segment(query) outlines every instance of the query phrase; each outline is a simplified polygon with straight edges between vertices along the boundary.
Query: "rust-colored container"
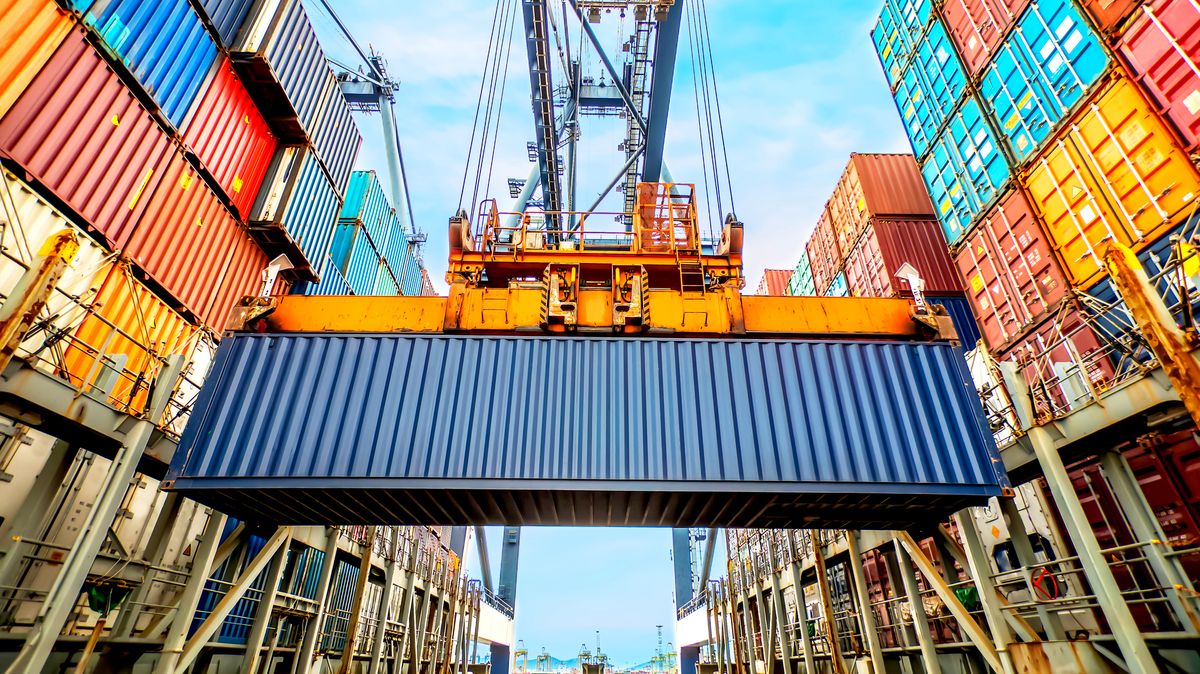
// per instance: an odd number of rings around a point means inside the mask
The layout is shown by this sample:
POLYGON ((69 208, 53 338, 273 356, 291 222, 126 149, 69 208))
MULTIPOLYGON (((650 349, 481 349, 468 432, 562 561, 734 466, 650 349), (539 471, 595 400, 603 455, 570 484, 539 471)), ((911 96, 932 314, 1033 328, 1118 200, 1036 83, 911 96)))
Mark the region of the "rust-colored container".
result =
POLYGON ((778 296, 784 296, 788 295, 788 286, 793 270, 765 269, 761 280, 756 292, 757 295, 778 296))
POLYGON ((97 295, 93 310, 74 333, 64 355, 63 373, 72 384, 84 390, 100 390, 106 392, 110 403, 118 409, 138 414, 144 411, 149 389, 162 366, 161 359, 169 355, 186 355, 191 352, 197 329, 135 279, 127 265, 118 264, 109 269, 97 295))
POLYGON ((830 200, 832 221, 839 249, 844 256, 851 251, 870 220, 874 218, 934 218, 935 214, 918 167, 912 155, 902 154, 855 154, 851 157, 830 200))
MULTIPOLYGON (((262 273, 267 267, 270 261, 268 257, 246 231, 239 228, 231 243, 229 260, 224 270, 220 285, 205 319, 208 326, 218 333, 224 330, 230 316, 231 311, 242 297, 259 294, 263 286, 262 273)), ((271 294, 275 295, 286 294, 290 286, 283 278, 277 278, 271 294)))
POLYGON ((1142 7, 1141 11, 1121 37, 1117 49, 1133 77, 1149 95, 1159 113, 1173 123, 1190 151, 1200 150, 1200 5, 1193 0, 1153 0, 1142 7))
POLYGON ((852 295, 866 297, 883 297, 912 296, 908 282, 895 276, 897 272, 906 262, 916 268, 925 284, 924 292, 930 296, 962 293, 962 284, 947 252, 947 245, 939 223, 935 220, 887 220, 877 219, 871 221, 858 245, 848 258, 846 265, 847 281, 852 295))
POLYGON ((979 323, 985 343, 994 353, 1005 350, 1044 318, 1047 312, 1064 299, 1069 286, 1052 248, 1022 191, 1017 190, 1010 193, 983 218, 981 225, 974 230, 956 256, 957 267, 966 284, 966 293, 979 323))
POLYGON ((171 142, 116 75, 85 40, 82 30, 74 30, 0 122, 0 153, 14 160, 107 238, 113 248, 123 248, 161 174, 171 142))
POLYGON ((818 294, 824 291, 839 271, 842 259, 834 232, 830 207, 827 203, 806 246, 812 270, 814 281, 818 294))
POLYGON ((1141 0, 1077 0, 1077 4, 1082 6, 1097 28, 1103 33, 1112 33, 1121 23, 1128 16, 1141 4, 1141 0))
POLYGON ((1003 36, 1019 15, 1024 7, 1029 4, 1029 0, 946 0, 939 11, 956 46, 969 72, 973 75, 986 65, 1003 36))
POLYGON ((129 242, 125 252, 133 261, 196 317, 207 322, 212 318, 213 303, 233 250, 238 242, 248 237, 216 195, 181 154, 175 152, 168 163, 163 179, 150 197, 145 211, 129 242))
POLYGON ((1023 179, 1035 212, 1042 220, 1073 286, 1088 288, 1103 275, 1103 246, 1111 239, 1140 250, 1186 218, 1193 211, 1200 192, 1200 176, 1167 127, 1149 107, 1135 85, 1123 77, 1113 82, 1082 108, 1058 137, 1047 143, 1045 152, 1030 165, 1023 179))
POLYGON ((193 150, 207 170, 212 174, 242 218, 248 217, 278 144, 277 140, 227 59, 223 59, 207 90, 190 113, 184 128, 184 143, 193 150))
POLYGON ((70 15, 59 7, 51 0, 0 0, 0 36, 4 36, 0 43, 0 116, 4 115, 49 59, 70 32, 72 21, 70 15))
POLYGON ((1110 387, 1115 379, 1116 371, 1110 359, 1111 350, 1088 324, 1078 306, 1073 302, 1066 302, 1011 349, 1000 355, 1001 360, 1017 363, 1030 388, 1035 414, 1041 420, 1056 417, 1076 409, 1093 401, 1093 395, 1110 387))

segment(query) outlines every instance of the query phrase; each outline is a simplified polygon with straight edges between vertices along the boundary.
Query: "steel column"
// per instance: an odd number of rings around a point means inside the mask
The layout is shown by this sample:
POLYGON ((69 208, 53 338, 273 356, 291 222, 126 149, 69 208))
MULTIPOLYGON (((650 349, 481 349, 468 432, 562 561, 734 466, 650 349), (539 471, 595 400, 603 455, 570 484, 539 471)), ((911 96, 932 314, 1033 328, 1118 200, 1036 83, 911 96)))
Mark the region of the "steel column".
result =
POLYGON ((807 609, 804 598, 804 589, 802 581, 802 570, 798 560, 799 556, 789 531, 787 539, 789 554, 793 586, 795 595, 803 655, 805 667, 804 674, 815 674, 815 661, 811 638, 808 631, 808 622, 807 609))
POLYGON ((816 580, 823 613, 825 617, 833 670, 837 674, 845 674, 846 668, 839 637, 830 594, 824 556, 824 546, 818 539, 815 533, 810 531, 808 535, 812 536, 813 546, 815 571, 817 576, 816 580))
POLYGON ((783 662, 783 674, 793 674, 794 668, 785 602, 780 577, 782 570, 782 565, 775 558, 774 546, 770 546, 769 551, 769 561, 771 568, 772 600, 780 643, 781 658, 783 662))
POLYGON ((1011 674, 1014 670, 1009 647, 1013 640, 1002 608, 997 601, 997 591, 992 578, 990 563, 981 543, 979 530, 971 511, 964 511, 954 515, 964 544, 969 571, 976 587, 1000 662, 1004 674, 1011 674))
MULTIPOLYGON (((8 524, 8 530, 3 539, 3 558, 0 562, 0 589, 13 587, 12 599, 16 599, 19 592, 16 588, 22 568, 20 562, 24 557, 21 549, 26 538, 38 539, 51 505, 63 485, 77 452, 67 441, 57 440, 53 444, 47 460, 35 480, 30 493, 23 502, 15 515, 8 524)), ((1 602, 0 614, 6 613, 9 602, 1 602)))
POLYGON ((172 674, 181 655, 201 597, 207 584, 227 518, 224 514, 211 511, 193 558, 191 570, 182 592, 176 600, 175 616, 171 623, 156 666, 154 670, 154 674, 172 674))
MULTIPOLYGON (((243 674, 256 674, 259 670, 260 652, 270 625, 279 586, 286 563, 291 540, 291 531, 290 529, 272 559, 266 574, 266 578, 247 641, 245 659, 243 663, 243 674)), ((271 670, 269 661, 265 663, 266 671, 271 670)))
POLYGON ((656 40, 653 72, 650 90, 649 113, 646 136, 646 156, 643 168, 643 182, 659 182, 662 171, 665 142, 682 19, 684 0, 676 0, 669 10, 666 19, 658 23, 656 40))
POLYGON ((894 542, 897 561, 896 565, 901 576, 911 610, 912 628, 917 638, 921 653, 925 674, 941 674, 940 664, 917 581, 913 563, 898 536, 894 542))
MULTIPOLYGON (((102 490, 85 519, 78 538, 67 553, 20 652, 8 669, 9 674, 35 674, 40 672, 78 600, 80 593, 98 553, 105 540, 137 469, 140 460, 155 428, 154 422, 163 414, 183 363, 182 357, 172 355, 159 373, 158 380, 172 385, 155 387, 147 407, 146 417, 138 421, 130 431, 125 442, 117 451, 109 467, 102 490)), ((78 247, 73 235, 68 231, 70 244, 78 247)), ((66 244, 60 235, 59 245, 66 244)), ((58 268, 60 273, 65 266, 64 262, 58 268)))
MULTIPOLYGON (((1002 513, 1006 518, 1010 537, 1018 563, 1023 567, 1021 572, 1032 597, 1033 587, 1029 571, 1037 562, 1025 524, 1013 498, 999 497, 999 501, 1002 513)), ((1054 641, 1066 640, 1066 635, 1059 614, 1039 604, 1037 610, 1038 617, 1047 639, 1054 641)))
POLYGON ((327 537, 322 565, 316 593, 318 608, 316 614, 307 620, 301 643, 297 650, 293 664, 292 674, 308 674, 312 667, 321 624, 325 617, 325 610, 329 600, 328 595, 338 549, 338 530, 327 526, 324 530, 327 537))
POLYGON ((384 584, 381 594, 380 603, 377 613, 377 621, 372 648, 370 664, 367 671, 373 673, 378 671, 382 658, 387 625, 396 573, 399 562, 396 558, 399 548, 399 527, 392 527, 391 556, 384 558, 386 566, 384 584))
POLYGON ((1076 550, 1085 575, 1108 622, 1119 647, 1131 671, 1151 673, 1160 671, 1136 623, 1102 551, 1072 484, 1064 464, 1046 429, 1040 426, 1032 426, 1027 433, 1048 485, 1076 550))
MULTIPOLYGON (((503 532, 499 582, 496 595, 513 608, 515 617, 519 559, 521 527, 505 526, 503 532)), ((511 667, 511 648, 507 645, 491 644, 491 674, 509 674, 511 667)))
POLYGON ((677 611, 693 599, 693 573, 691 561, 691 545, 689 528, 672 528, 671 532, 675 607, 677 611))
POLYGON ((129 637, 140 613, 138 607, 144 604, 157 572, 154 567, 161 565, 169 543, 171 534, 183 499, 177 492, 169 492, 166 496, 154 524, 143 559, 147 564, 141 583, 122 604, 112 631, 112 637, 129 637))
POLYGON ((407 237, 415 232, 415 225, 410 218, 409 196, 406 189, 406 178, 403 171, 403 166, 392 107, 391 95, 380 91, 379 104, 384 135, 384 145, 394 208, 401 226, 401 234, 407 237))
POLYGON ((372 569, 372 559, 378 533, 378 527, 370 527, 368 537, 361 553, 359 573, 357 581, 340 662, 339 670, 340 674, 346 674, 350 671, 354 656, 355 644, 359 627, 366 590, 372 569))
POLYGON ((484 526, 475 526, 474 529, 478 551, 478 556, 480 564, 480 573, 483 588, 490 592, 494 592, 494 588, 489 553, 487 546, 486 534, 484 526))
POLYGON ((856 531, 847 531, 846 535, 850 560, 849 564, 853 578, 855 598, 860 610, 860 623, 866 642, 871 669, 874 674, 884 674, 885 666, 877 627, 871 605, 863 566, 859 539, 861 535, 856 531))
MULTIPOLYGON (((1009 603, 996 587, 990 577, 987 582, 992 589, 992 596, 1001 614, 1006 620, 1007 628, 1011 630, 1009 639, 1011 643, 1013 634, 1021 640, 1026 642, 1039 641, 1040 637, 1032 625, 1014 611, 1005 611, 1009 603)), ((937 535, 941 540, 947 554, 965 569, 972 569, 971 564, 968 560, 966 551, 951 536, 944 525, 939 525, 936 531, 937 535)), ((988 568, 986 554, 983 555, 981 568, 988 568)))
POLYGON ((71 229, 63 229, 47 238, 35 255, 28 268, 8 293, 7 298, 0 306, 0 372, 6 367, 31 327, 50 299, 58 282, 79 250, 79 240, 71 229))

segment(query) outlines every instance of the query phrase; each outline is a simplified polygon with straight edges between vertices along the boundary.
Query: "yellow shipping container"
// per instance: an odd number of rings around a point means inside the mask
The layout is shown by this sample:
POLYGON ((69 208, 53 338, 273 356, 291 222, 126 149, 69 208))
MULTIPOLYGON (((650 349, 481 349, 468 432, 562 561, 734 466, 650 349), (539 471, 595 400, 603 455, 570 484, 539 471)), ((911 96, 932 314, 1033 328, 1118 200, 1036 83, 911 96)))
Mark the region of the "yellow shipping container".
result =
MULTIPOLYGON (((162 359, 170 355, 190 355, 194 349, 199 330, 156 296, 132 275, 126 263, 112 266, 97 295, 94 312, 90 313, 74 334, 64 358, 64 373, 72 383, 85 391, 105 391, 110 405, 137 415, 145 410, 148 391, 162 366, 162 359)), ((173 387, 177 382, 164 382, 173 387)))
POLYGON ((1073 286, 1087 289, 1103 275, 1103 253, 1108 241, 1117 241, 1140 251, 1187 217, 1200 190, 1200 175, 1164 125, 1131 82, 1120 76, 1088 103, 1027 169, 1023 179, 1034 209, 1044 224, 1073 286))
POLYGON ((72 27, 72 18, 51 0, 0 0, 0 62, 0 116, 4 115, 61 44, 72 27))

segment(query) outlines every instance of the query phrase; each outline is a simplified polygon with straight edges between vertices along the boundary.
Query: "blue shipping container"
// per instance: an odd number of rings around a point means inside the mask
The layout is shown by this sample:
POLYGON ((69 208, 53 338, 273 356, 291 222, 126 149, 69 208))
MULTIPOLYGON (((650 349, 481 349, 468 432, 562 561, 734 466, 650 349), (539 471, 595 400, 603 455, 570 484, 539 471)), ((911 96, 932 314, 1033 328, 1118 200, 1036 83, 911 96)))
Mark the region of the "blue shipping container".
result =
POLYGON ((975 348, 981 337, 981 333, 973 311, 968 300, 962 296, 927 296, 926 299, 929 304, 936 304, 945 307, 954 325, 964 349, 969 350, 975 348))
POLYGON ((971 228, 974 218, 1000 194, 1010 175, 1010 167, 1001 152, 975 98, 971 95, 953 116, 921 166, 923 178, 941 223, 948 245, 953 246, 963 238, 971 228))
POLYGON ((379 269, 377 281, 374 294, 381 296, 400 296, 401 292, 395 272, 385 263, 381 263, 379 269))
POLYGON ((100 36, 103 45, 113 56, 125 64, 153 99, 171 124, 178 129, 199 93, 214 71, 219 54, 216 44, 187 0, 102 0, 88 1, 74 0, 71 6, 82 12, 84 22, 100 36))
POLYGON ((326 69, 325 90, 310 135, 317 154, 339 194, 344 192, 362 142, 362 137, 351 113, 348 103, 342 94, 340 85, 331 70, 326 69))
POLYGON ((307 153, 303 161, 295 188, 289 197, 282 219, 285 229, 297 243, 301 251, 309 261, 318 261, 328 251, 341 204, 337 194, 325 175, 314 155, 307 153))
POLYGON ((915 56, 905 68, 894 96, 917 157, 924 156, 938 131, 965 94, 967 78, 957 58, 953 44, 939 21, 931 27, 917 45, 915 56))
POLYGON ((353 294, 341 271, 332 262, 327 254, 318 271, 319 281, 315 283, 308 281, 298 281, 293 288, 293 294, 310 295, 330 295, 337 296, 353 294))
MULTIPOLYGON (((362 227, 355 225, 338 225, 338 239, 349 239, 349 246, 346 252, 345 261, 341 268, 348 284, 356 295, 374 295, 377 286, 382 258, 369 236, 362 227)), ((335 261, 339 251, 330 253, 335 261)))
POLYGON ((872 39, 889 85, 894 89, 900 81, 903 68, 908 61, 914 49, 913 37, 901 29, 900 20, 890 3, 885 3, 875 26, 871 33, 872 39))
POLYGON ((1056 126, 1079 104, 1108 68, 1109 60, 1099 39, 1068 0, 1043 0, 1031 4, 1018 25, 998 50, 993 60, 986 68, 980 85, 981 93, 991 115, 1015 158, 1021 161, 1035 154, 1056 126))
POLYGON ((399 236, 400 225, 375 171, 356 171, 351 174, 345 193, 345 199, 339 218, 344 223, 358 222, 362 224, 371 238, 381 250, 387 251, 391 235, 399 236))
POLYGON ((844 272, 839 272, 831 282, 829 288, 826 289, 824 295, 830 297, 845 297, 849 296, 849 289, 847 279, 844 272))
POLYGON ((947 342, 912 342, 432 335, 262 334, 237 333, 224 337, 167 476, 167 487, 235 516, 300 524, 571 524, 682 526, 796 526, 895 529, 943 519, 953 512, 999 494, 1007 484, 961 351, 947 342), (550 390, 561 403, 543 411, 550 390))
POLYGON ((933 0, 886 0, 886 4, 891 6, 900 23, 901 30, 908 35, 914 44, 930 23, 933 15, 933 0))
POLYGON ((255 0, 199 0, 199 5, 218 35, 222 46, 227 48, 231 46, 250 11, 255 0))

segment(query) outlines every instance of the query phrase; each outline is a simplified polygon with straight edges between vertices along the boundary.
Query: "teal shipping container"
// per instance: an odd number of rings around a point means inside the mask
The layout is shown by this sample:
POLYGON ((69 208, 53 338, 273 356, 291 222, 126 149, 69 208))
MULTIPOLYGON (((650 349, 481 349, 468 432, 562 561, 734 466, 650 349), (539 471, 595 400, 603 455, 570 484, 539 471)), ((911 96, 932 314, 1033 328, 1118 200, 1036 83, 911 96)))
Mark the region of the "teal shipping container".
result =
POLYGON ((345 193, 344 203, 338 220, 346 225, 355 222, 361 223, 380 250, 386 250, 391 236, 401 228, 395 212, 384 191, 376 173, 372 171, 356 171, 351 174, 345 193))
POLYGON ((810 264, 808 259, 807 252, 802 252, 800 258, 792 275, 789 281, 788 291, 791 296, 816 296, 816 291, 810 264))
POLYGON ((932 25, 917 44, 914 56, 903 70, 894 97, 917 158, 925 156, 937 133, 966 93, 967 77, 961 66, 953 44, 941 23, 937 22, 932 25))
POLYGON ((970 229, 975 218, 999 195, 1010 176, 1010 166, 997 145, 994 135, 974 97, 969 97, 954 115, 921 165, 922 175, 949 246, 953 246, 962 239, 970 229))
POLYGON ((832 281, 829 287, 823 294, 828 297, 845 297, 849 296, 849 287, 845 272, 839 272, 832 281))
POLYGON ((100 36, 103 47, 115 58, 125 64, 175 129, 179 129, 192 105, 215 70, 219 54, 217 45, 187 0, 72 0, 71 6, 82 14, 84 23, 100 36))

